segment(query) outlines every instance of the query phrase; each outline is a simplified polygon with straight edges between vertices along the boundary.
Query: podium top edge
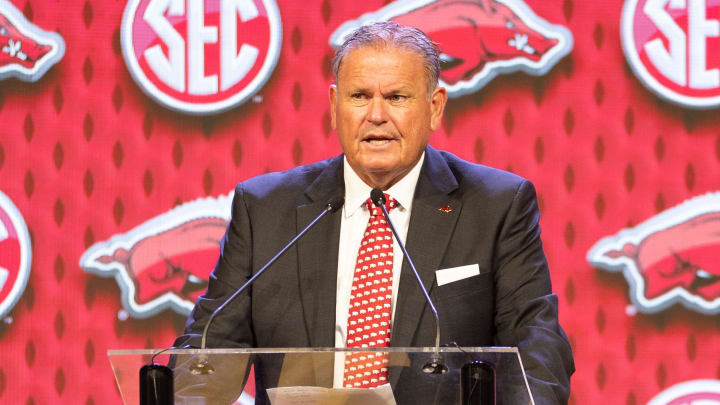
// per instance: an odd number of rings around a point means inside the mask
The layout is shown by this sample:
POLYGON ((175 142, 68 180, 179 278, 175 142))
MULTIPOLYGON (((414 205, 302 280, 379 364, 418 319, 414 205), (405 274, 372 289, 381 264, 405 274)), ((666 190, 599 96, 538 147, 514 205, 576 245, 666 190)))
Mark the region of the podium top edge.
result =
MULTIPOLYGON (((327 353, 348 352, 375 352, 398 353, 430 353, 435 351, 435 347, 395 347, 373 348, 335 348, 326 347, 324 348, 244 348, 200 349, 194 348, 180 349, 176 348, 168 349, 132 349, 108 350, 106 355, 111 356, 140 355, 152 355, 162 353, 170 355, 175 354, 211 354, 215 355, 232 354, 276 354, 289 353, 296 354, 329 352, 327 353)), ((518 353, 517 347, 441 347, 438 352, 443 353, 518 353)))

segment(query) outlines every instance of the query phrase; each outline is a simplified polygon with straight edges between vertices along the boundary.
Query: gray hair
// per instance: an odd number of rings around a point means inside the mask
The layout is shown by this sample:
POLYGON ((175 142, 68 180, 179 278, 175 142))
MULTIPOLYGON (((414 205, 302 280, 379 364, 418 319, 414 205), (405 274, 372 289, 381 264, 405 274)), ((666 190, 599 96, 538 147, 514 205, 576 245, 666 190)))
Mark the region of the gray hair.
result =
POLYGON ((440 70, 439 50, 438 45, 419 29, 402 25, 389 21, 381 21, 362 26, 353 32, 349 34, 337 50, 332 61, 332 66, 334 77, 337 84, 339 70, 342 60, 351 50, 362 47, 369 46, 381 48, 398 47, 417 53, 423 59, 428 81, 428 97, 437 86, 440 70))

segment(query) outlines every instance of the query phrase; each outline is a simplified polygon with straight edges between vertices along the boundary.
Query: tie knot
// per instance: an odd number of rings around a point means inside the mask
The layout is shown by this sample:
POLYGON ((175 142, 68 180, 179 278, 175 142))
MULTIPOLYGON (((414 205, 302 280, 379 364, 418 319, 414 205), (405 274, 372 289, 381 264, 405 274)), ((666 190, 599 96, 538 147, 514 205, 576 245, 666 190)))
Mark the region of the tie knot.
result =
MULTIPOLYGON (((381 208, 375 205, 369 197, 366 201, 367 206, 370 212, 371 216, 383 216, 381 208)), ((386 200, 384 205, 389 214, 391 209, 397 206, 397 201, 385 193, 384 195, 386 200)))

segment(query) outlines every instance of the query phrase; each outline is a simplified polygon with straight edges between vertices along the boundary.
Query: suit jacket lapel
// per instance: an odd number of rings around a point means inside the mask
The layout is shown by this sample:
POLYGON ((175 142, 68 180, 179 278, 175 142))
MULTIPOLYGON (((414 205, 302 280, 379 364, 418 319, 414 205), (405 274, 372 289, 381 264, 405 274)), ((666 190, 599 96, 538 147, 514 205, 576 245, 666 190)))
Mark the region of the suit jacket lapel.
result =
MULTIPOLYGON (((335 305, 339 238, 341 215, 341 209, 321 219, 297 244, 299 289, 305 320, 306 333, 310 340, 308 344, 312 347, 334 347, 335 313, 335 305)), ((344 185, 342 167, 342 156, 330 160, 329 165, 305 191, 305 196, 310 200, 299 201, 297 208, 297 233, 306 227, 326 206, 333 197, 344 197, 344 185)))
MULTIPOLYGON (((435 272, 438 268, 457 222, 461 208, 461 200, 450 193, 458 188, 457 180, 440 153, 428 145, 423 169, 417 184, 414 198, 406 243, 406 247, 420 275, 423 285, 430 291, 435 279, 435 272)), ((397 303, 391 337, 391 345, 397 347, 409 347, 413 345, 420 318, 427 307, 426 300, 408 263, 404 260, 400 280, 397 303)), ((434 328, 432 334, 434 343, 434 328)))

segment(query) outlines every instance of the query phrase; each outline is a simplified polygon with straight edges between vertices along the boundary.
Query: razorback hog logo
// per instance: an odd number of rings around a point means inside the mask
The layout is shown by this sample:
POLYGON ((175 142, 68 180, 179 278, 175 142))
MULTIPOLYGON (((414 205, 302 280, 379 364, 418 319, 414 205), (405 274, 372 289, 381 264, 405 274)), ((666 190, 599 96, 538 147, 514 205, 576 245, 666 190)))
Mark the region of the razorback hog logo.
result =
POLYGON ((658 394, 647 403, 647 405, 715 405, 720 404, 720 381, 716 380, 693 380, 674 385, 658 394))
POLYGON ((190 114, 210 114, 222 112, 244 102, 262 88, 274 69, 281 49, 282 26, 276 3, 271 0, 130 0, 126 7, 122 23, 121 41, 124 58, 132 77, 144 92, 162 105, 177 111, 190 114))
POLYGON ((720 22, 717 17, 720 13, 720 2, 704 0, 625 0, 621 20, 621 32, 622 44, 625 56, 636 77, 651 91, 660 97, 679 106, 702 109, 720 107, 720 22))
POLYGON ((4 193, 0 192, 0 319, 8 315, 21 296, 25 289, 29 276, 31 267, 32 249, 28 230, 21 214, 9 198, 4 193))
POLYGON ((441 50, 441 67, 440 82, 447 90, 450 97, 457 97, 477 91, 498 75, 520 70, 533 75, 544 75, 563 57, 571 51, 573 44, 573 37, 565 27, 551 24, 539 17, 520 0, 401 0, 354 20, 344 23, 331 35, 330 45, 336 48, 342 44, 347 35, 359 27, 377 21, 391 20, 401 24, 418 28, 438 44, 441 50))
POLYGON ((720 313, 720 266, 717 260, 717 253, 720 248, 720 193, 712 193, 694 198, 665 211, 635 227, 623 230, 617 234, 598 241, 588 252, 587 259, 592 265, 610 271, 622 271, 630 286, 630 297, 633 303, 640 311, 649 313, 658 312, 678 302, 694 310, 709 314, 720 313))
POLYGON ((65 50, 65 42, 59 34, 45 31, 30 22, 9 2, 0 0, 0 80, 12 77, 25 81, 32 82, 36 81, 40 78, 56 63, 63 57, 65 50))
POLYGON ((192 309, 196 300, 206 289, 209 277, 219 254, 219 245, 229 221, 232 195, 218 198, 205 198, 181 205, 140 225, 126 233, 114 236, 108 240, 94 244, 81 257, 80 266, 87 272, 106 277, 114 277, 121 289, 123 307, 135 318, 148 318, 168 308, 187 316, 192 309))

